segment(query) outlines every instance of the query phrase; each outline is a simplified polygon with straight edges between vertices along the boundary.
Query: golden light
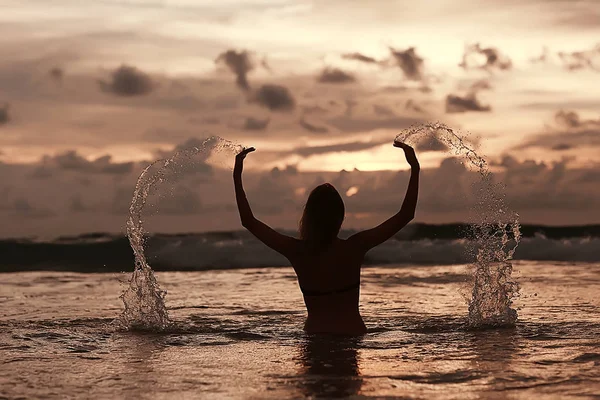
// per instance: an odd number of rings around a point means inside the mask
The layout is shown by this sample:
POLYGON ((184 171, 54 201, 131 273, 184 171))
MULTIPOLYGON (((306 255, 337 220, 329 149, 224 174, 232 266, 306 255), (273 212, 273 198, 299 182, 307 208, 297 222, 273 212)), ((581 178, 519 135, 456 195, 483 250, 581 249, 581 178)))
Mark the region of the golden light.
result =
POLYGON ((352 186, 346 191, 346 195, 347 197, 351 197, 359 192, 359 188, 356 186, 352 186))

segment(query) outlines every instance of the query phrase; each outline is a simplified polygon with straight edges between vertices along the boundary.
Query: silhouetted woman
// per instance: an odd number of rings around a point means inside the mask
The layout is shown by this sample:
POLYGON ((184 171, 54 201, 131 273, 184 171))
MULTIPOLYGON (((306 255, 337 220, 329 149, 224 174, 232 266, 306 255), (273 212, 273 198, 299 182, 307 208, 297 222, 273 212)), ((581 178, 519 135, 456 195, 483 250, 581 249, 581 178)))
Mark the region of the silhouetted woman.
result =
POLYGON ((309 194, 300 223, 300 240, 279 233, 254 217, 243 188, 242 181, 243 160, 254 148, 246 148, 237 155, 233 175, 237 202, 242 225, 265 244, 287 258, 295 270, 304 299, 308 314, 304 328, 307 333, 327 333, 356 335, 366 333, 366 328, 359 311, 359 294, 361 266, 365 255, 369 250, 389 239, 414 218, 418 194, 418 184, 420 167, 413 148, 403 143, 394 142, 394 146, 403 149, 407 160, 411 167, 411 175, 405 198, 399 212, 375 228, 357 233, 345 240, 337 237, 344 219, 345 209, 341 196, 331 184, 327 183, 318 186, 309 194))

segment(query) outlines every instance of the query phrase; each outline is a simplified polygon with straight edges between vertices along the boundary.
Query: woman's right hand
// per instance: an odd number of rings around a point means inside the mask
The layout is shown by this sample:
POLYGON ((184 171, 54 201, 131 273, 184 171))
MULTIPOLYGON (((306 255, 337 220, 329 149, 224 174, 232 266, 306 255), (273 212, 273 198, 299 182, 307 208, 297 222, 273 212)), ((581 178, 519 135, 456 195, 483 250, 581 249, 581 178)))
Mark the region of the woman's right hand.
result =
POLYGON ((253 146, 248 148, 243 148, 241 152, 236 155, 235 160, 234 172, 239 173, 241 173, 243 166, 243 161, 247 155, 247 154, 256 150, 253 146))
POLYGON ((254 147, 247 147, 249 148, 245 148, 236 155, 236 162, 239 161, 243 161, 248 153, 252 152, 256 150, 254 147))
POLYGON ((420 166, 413 148, 405 143, 395 141, 393 145, 395 147, 403 149, 407 161, 410 166, 415 169, 420 168, 420 166))

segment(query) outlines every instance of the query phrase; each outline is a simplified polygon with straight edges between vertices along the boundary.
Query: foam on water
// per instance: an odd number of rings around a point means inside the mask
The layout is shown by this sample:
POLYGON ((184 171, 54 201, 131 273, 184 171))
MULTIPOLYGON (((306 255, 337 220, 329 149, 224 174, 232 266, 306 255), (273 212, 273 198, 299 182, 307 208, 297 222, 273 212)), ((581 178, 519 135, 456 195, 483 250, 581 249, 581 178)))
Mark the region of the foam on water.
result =
POLYGON ((124 311, 116 321, 117 325, 122 329, 163 330, 168 328, 171 324, 165 304, 166 291, 160 288, 153 271, 146 259, 144 250, 145 238, 144 222, 143 218, 149 195, 160 190, 160 185, 172 185, 181 176, 198 168, 211 169, 205 161, 213 154, 228 151, 233 154, 242 150, 240 146, 219 137, 213 136, 203 141, 197 146, 192 146, 179 150, 170 157, 153 162, 144 169, 138 178, 129 210, 129 217, 127 223, 127 235, 135 257, 135 268, 129 281, 129 285, 120 297, 124 304, 124 311))
POLYGON ((468 144, 467 137, 440 123, 432 123, 412 127, 396 136, 395 141, 439 146, 440 142, 450 151, 459 156, 464 165, 477 171, 480 179, 473 188, 476 201, 470 227, 473 238, 473 246, 467 246, 465 251, 469 253, 475 261, 470 265, 470 292, 468 320, 471 327, 500 326, 513 325, 517 319, 517 311, 511 307, 513 300, 518 294, 519 286, 512 276, 512 258, 521 238, 518 214, 510 210, 505 202, 503 185, 494 182, 492 174, 485 159, 477 154, 468 144))

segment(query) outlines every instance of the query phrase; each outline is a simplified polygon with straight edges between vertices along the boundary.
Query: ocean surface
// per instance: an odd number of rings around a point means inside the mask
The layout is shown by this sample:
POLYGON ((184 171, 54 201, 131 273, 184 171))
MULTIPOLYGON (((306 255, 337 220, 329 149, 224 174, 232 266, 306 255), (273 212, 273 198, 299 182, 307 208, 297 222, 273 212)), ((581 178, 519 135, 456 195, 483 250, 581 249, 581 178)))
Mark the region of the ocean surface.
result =
POLYGON ((0 279, 0 398, 213 399, 362 398, 407 399, 573 399, 600 398, 600 271, 598 237, 582 235, 557 238, 527 234, 518 250, 513 275, 522 287, 514 305, 519 314, 515 327, 475 330, 467 326, 468 306, 464 296, 469 275, 462 259, 454 259, 452 248, 460 246, 462 238, 417 238, 392 241, 370 256, 361 278, 361 312, 370 331, 361 338, 310 336, 301 331, 306 312, 293 271, 263 249, 254 252, 249 240, 237 233, 215 234, 203 242, 201 234, 153 238, 164 242, 163 246, 149 246, 149 263, 164 266, 156 275, 162 289, 167 290, 166 303, 173 325, 164 332, 140 332, 119 330, 112 322, 124 310, 120 295, 125 288, 134 264, 122 269, 128 273, 81 273, 76 270, 100 270, 117 255, 96 250, 79 259, 84 250, 121 240, 100 235, 68 241, 10 243, 10 246, 43 246, 21 257, 38 258, 39 264, 4 262, 0 279), (63 249, 65 263, 43 264, 57 248, 63 249), (255 268, 259 265, 280 267, 255 268))
MULTIPOLYGON (((91 233, 74 237, 0 239, 0 272, 32 270, 48 270, 90 272, 108 272, 131 271, 135 261, 127 236, 104 233, 91 233)), ((226 231, 218 232, 179 234, 150 234, 145 237, 145 257, 154 270, 169 271, 269 267, 287 265, 286 259, 262 244, 247 231, 226 231)), ((448 224, 442 225, 411 223, 392 239, 370 251, 365 260, 366 265, 448 265, 473 262, 470 252, 464 251, 472 237, 472 231, 468 224, 448 224)), ((576 226, 561 226, 521 225, 520 230, 522 238, 514 258, 518 260, 592 262, 600 262, 600 225, 576 226)), ((348 230, 341 232, 341 237, 351 236, 355 231, 348 230)), ((295 236, 296 232, 288 231, 288 235, 295 236)))

